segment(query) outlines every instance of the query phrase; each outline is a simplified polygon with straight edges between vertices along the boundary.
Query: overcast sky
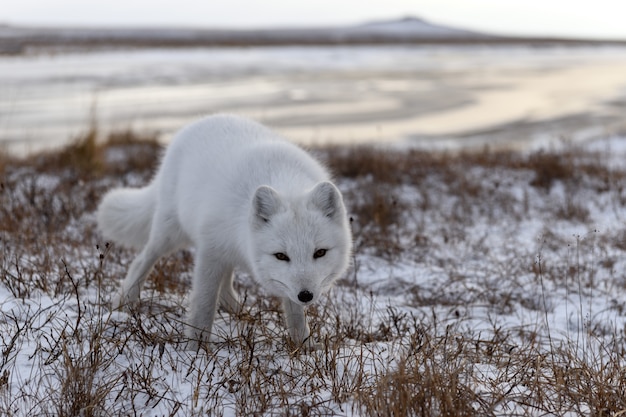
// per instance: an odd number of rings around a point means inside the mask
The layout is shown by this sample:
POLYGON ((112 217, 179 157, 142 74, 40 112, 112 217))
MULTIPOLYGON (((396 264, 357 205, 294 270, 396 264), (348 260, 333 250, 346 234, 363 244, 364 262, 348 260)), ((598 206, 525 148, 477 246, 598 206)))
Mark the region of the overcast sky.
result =
POLYGON ((626 0, 258 0, 253 1, 235 0, 22 0, 1 0, 0 23, 10 24, 96 26, 153 26, 243 28, 316 26, 360 23, 366 21, 401 17, 409 15, 422 17, 435 22, 470 29, 506 34, 607 38, 626 38, 626 0))

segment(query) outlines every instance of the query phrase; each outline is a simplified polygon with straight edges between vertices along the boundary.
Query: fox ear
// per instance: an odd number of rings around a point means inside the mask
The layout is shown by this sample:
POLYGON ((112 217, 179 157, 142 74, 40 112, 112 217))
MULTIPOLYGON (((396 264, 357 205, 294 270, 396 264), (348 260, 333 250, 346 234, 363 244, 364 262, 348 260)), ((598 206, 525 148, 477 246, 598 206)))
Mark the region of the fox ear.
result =
POLYGON ((270 218, 279 211, 282 205, 280 197, 276 190, 268 186, 260 186, 256 191, 253 200, 253 205, 254 217, 257 223, 261 224, 269 222, 270 218))
POLYGON ((330 182, 321 182, 314 187, 309 196, 309 205, 319 210, 327 217, 332 219, 336 219, 343 214, 344 210, 342 197, 338 189, 330 182))

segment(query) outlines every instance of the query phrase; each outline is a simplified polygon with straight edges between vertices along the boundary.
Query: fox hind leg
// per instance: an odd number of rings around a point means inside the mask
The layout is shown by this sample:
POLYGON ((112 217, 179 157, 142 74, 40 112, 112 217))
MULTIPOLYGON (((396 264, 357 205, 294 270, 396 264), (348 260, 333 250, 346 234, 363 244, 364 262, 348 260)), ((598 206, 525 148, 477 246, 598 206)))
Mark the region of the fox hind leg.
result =
POLYGON ((233 275, 232 270, 230 273, 226 273, 222 278, 220 293, 220 306, 229 313, 236 314, 240 312, 242 307, 238 296, 233 287, 233 275))
POLYGON ((153 220, 149 239, 145 246, 139 254, 132 262, 125 278, 118 293, 113 297, 112 304, 113 308, 117 309, 126 305, 136 303, 139 298, 141 288, 155 263, 160 257, 169 253, 181 246, 183 240, 180 231, 176 224, 171 221, 172 216, 161 216, 157 212, 153 220))

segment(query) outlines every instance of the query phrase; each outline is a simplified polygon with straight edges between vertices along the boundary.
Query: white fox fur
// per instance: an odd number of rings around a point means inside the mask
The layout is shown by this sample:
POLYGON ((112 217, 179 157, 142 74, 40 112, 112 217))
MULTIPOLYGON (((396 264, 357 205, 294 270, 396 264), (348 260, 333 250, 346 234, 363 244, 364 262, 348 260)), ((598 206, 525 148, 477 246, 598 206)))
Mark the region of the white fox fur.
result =
POLYGON ((271 294, 282 297, 289 335, 297 344, 306 341, 310 334, 303 308, 316 301, 348 267, 351 247, 351 235, 341 194, 331 182, 328 172, 302 149, 284 140, 260 124, 235 116, 215 114, 184 127, 173 139, 152 182, 142 189, 115 188, 104 196, 97 213, 98 226, 105 238, 141 250, 131 265, 113 304, 117 308, 138 301, 141 286, 158 258, 174 250, 191 245, 196 248, 192 288, 186 335, 193 340, 206 340, 211 330, 218 301, 229 311, 236 311, 241 307, 232 286, 233 268, 240 267, 247 271, 271 294))

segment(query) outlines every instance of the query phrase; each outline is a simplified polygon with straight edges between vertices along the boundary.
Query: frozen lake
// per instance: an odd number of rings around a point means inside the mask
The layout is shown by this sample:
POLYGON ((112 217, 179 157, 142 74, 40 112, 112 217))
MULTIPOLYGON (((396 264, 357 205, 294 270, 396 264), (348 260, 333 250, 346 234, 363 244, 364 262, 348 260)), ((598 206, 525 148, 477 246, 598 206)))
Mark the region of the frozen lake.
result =
POLYGON ((307 144, 338 143, 410 143, 423 147, 493 146, 524 147, 564 137, 582 140, 599 135, 623 132, 626 126, 626 48, 612 47, 535 48, 518 46, 500 47, 459 46, 379 46, 375 47, 290 47, 130 50, 104 52, 0 57, 0 143, 11 151, 21 153, 61 145, 87 129, 93 118, 103 133, 110 129, 131 129, 154 132, 165 142, 178 127, 206 113, 231 112, 249 116, 272 126, 294 140, 307 144))

